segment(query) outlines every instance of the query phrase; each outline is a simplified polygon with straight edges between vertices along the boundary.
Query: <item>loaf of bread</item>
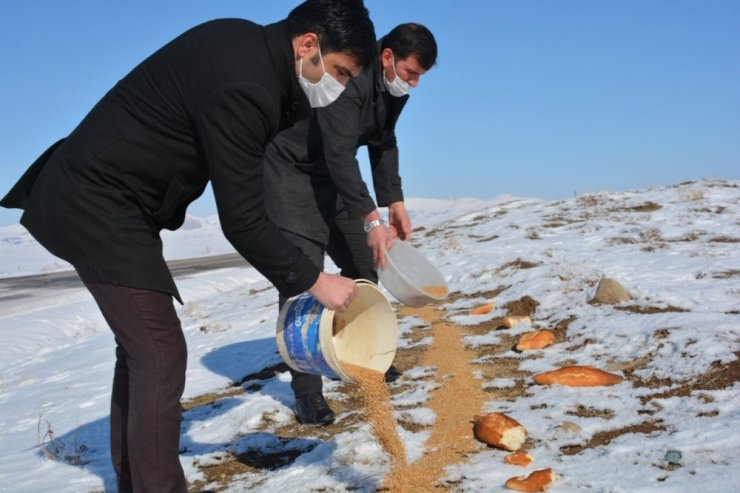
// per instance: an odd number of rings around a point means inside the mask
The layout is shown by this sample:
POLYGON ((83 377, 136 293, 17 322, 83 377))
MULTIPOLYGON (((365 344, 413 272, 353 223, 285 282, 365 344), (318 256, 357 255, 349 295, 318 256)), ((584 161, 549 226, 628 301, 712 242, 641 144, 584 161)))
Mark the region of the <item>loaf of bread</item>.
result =
POLYGON ((504 457, 504 463, 511 465, 525 467, 531 465, 534 461, 533 457, 524 451, 520 450, 515 452, 504 457))
POLYGON ((508 328, 512 328, 519 325, 524 324, 531 324, 532 322, 531 318, 526 315, 510 315, 504 317, 502 321, 503 325, 508 328))
POLYGON ((623 377, 589 366, 570 366, 542 373, 533 376, 534 381, 538 384, 543 385, 559 384, 559 385, 580 387, 589 386, 601 386, 614 385, 623 381, 623 377))
POLYGON ((506 481, 505 486, 508 489, 523 492, 543 492, 554 482, 557 477, 551 468, 531 472, 533 473, 526 477, 514 477, 506 481))
POLYGON ((542 349, 554 343, 555 339, 555 335, 552 331, 545 329, 524 333, 519 339, 516 348, 519 351, 542 349))
POLYGON ((522 425, 512 418, 502 413, 491 413, 484 416, 474 416, 474 434, 477 439, 483 442, 496 447, 511 451, 515 451, 520 449, 526 439, 527 431, 522 425))
POLYGON ((469 314, 474 315, 488 314, 489 313, 494 309, 494 305, 489 303, 490 304, 487 304, 481 305, 470 310, 469 314))

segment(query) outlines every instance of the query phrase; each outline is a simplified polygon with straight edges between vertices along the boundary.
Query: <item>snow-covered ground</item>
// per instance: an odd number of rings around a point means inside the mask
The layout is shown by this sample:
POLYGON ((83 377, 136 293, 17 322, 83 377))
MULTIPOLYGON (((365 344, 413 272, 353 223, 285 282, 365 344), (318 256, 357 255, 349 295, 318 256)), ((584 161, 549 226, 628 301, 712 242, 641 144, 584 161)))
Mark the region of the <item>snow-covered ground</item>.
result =
MULTIPOLYGON (((702 181, 646 190, 594 194, 553 202, 504 196, 496 199, 408 200, 416 231, 413 243, 443 271, 451 289, 465 295, 446 304, 449 320, 464 327, 506 314, 499 307, 528 295, 538 302, 533 325, 544 328, 570 319, 566 342, 539 352, 539 358, 528 358, 512 351, 490 356, 491 365, 499 358, 521 358, 519 370, 530 373, 553 369, 566 362, 631 373, 651 385, 637 386, 629 379, 613 387, 585 388, 539 387, 513 401, 489 401, 484 410, 509 413, 528 428, 537 465, 524 469, 503 465, 500 451, 483 447, 468 462, 449 467, 450 490, 467 492, 502 491, 505 479, 541 467, 553 467, 562 478, 550 490, 557 492, 740 492, 740 388, 737 375, 723 375, 728 384, 672 395, 670 391, 693 382, 712 371, 730 371, 740 349, 740 181, 702 181), (617 279, 634 297, 630 310, 588 303, 601 276, 617 279), (563 447, 586 445, 598 433, 640 426, 648 420, 656 430, 617 434, 607 445, 586 447, 578 453, 562 454, 563 447), (465 315, 466 309, 488 300, 498 307, 486 316, 465 315), (503 289, 493 300, 476 299, 476 293, 503 289), (573 413, 573 409, 599 410, 598 415, 573 413)), ((18 493, 115 491, 107 446, 108 407, 114 355, 112 336, 86 290, 75 285, 16 295, 0 283, 0 491, 18 493)), ((267 417, 273 428, 293 421, 289 375, 280 374, 257 389, 219 399, 218 404, 193 408, 184 414, 181 460, 190 481, 203 478, 198 466, 217 462, 224 451, 293 449, 307 451, 282 468, 245 475, 233 481, 228 491, 375 491, 388 467, 385 454, 371 439, 367 425, 349 427, 330 440, 304 438, 286 441, 264 430, 267 417)), ((277 314, 276 291, 251 267, 204 271, 177 280, 185 305, 178 308, 190 349, 185 399, 222 390, 248 375, 281 362, 273 339, 277 314)), ((45 253, 19 225, 0 228, 0 276, 8 277, 66 270, 69 266, 45 253)), ((163 236, 168 260, 232 252, 214 217, 189 217, 184 228, 163 236)), ((410 390, 394 397, 395 405, 418 401, 417 410, 405 411, 420 425, 432 423, 435 415, 424 405, 429 382, 412 380, 435 370, 414 367, 405 373, 410 390)), ((425 433, 402 433, 411 459, 420 457, 425 433)), ((494 344, 501 334, 495 331, 465 340, 470 347, 494 344)), ((519 383, 509 378, 480 382, 488 388, 507 388, 519 383)), ((408 316, 399 322, 404 334, 421 321, 408 316)), ((327 381, 327 392, 336 392, 338 383, 327 381)), ((516 327, 515 334, 532 328, 516 327)))

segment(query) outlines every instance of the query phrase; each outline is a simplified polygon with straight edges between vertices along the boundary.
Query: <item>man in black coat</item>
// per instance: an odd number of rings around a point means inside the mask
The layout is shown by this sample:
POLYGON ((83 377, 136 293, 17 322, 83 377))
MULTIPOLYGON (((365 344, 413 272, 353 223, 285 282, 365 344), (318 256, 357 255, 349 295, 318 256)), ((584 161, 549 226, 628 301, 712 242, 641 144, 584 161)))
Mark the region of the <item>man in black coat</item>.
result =
MULTIPOLYGON (((362 278, 377 282, 376 264, 384 268, 386 251, 390 248, 390 231, 384 224, 362 178, 355 154, 360 146, 368 146, 374 189, 378 205, 388 207, 390 225, 399 238, 406 240, 411 232, 411 223, 405 208, 401 184, 395 126, 408 97, 408 89, 417 85, 421 76, 436 63, 437 47, 432 33, 421 24, 407 23, 396 27, 380 41, 375 67, 352 81, 336 102, 312 112, 311 117, 280 133, 268 148, 265 177, 267 211, 272 220, 323 270, 325 250, 348 278, 362 278)), ((302 423, 323 425, 333 421, 334 414, 323 397, 321 377, 292 371, 292 387, 296 397, 296 415, 302 423)), ((398 376, 393 367, 388 377, 398 376)), ((281 296, 280 306, 286 301, 281 296)))
POLYGON ((361 0, 308 0, 294 9, 285 20, 264 27, 241 19, 221 19, 196 26, 161 48, 119 81, 96 105, 70 135, 50 148, 33 164, 0 205, 24 209, 21 223, 51 252, 72 264, 94 297, 116 338, 116 358, 111 410, 111 451, 120 491, 185 493, 186 483, 178 458, 181 410, 180 401, 185 381, 187 349, 171 297, 181 298, 162 255, 161 230, 181 227, 187 207, 211 181, 223 231, 236 250, 275 285, 283 297, 309 291, 325 305, 342 311, 358 291, 351 279, 325 275, 267 219, 264 207, 263 159, 265 147, 279 131, 309 113, 310 107, 328 104, 340 94, 344 85, 373 60, 375 38, 373 25, 361 0))

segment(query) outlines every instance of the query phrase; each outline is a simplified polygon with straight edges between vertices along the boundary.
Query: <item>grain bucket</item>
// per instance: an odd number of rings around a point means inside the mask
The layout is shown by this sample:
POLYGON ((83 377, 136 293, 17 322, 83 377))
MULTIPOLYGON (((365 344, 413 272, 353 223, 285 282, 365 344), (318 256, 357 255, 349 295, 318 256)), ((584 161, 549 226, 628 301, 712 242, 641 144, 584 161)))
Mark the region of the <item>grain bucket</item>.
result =
POLYGON ((293 369, 305 373, 318 374, 347 381, 352 380, 342 366, 342 362, 373 369, 382 373, 386 372, 394 359, 398 336, 398 329, 396 317, 386 297, 374 283, 364 280, 356 280, 359 294, 344 312, 338 313, 325 307, 308 292, 287 300, 278 317, 276 338, 279 352, 284 361, 293 369))

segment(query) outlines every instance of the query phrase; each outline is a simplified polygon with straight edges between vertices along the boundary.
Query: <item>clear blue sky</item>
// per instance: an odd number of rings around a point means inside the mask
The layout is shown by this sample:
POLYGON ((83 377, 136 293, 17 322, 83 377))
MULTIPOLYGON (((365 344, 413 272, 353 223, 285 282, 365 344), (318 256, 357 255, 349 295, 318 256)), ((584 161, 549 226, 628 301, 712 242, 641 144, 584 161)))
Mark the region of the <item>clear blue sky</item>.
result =
MULTIPOLYGON (((740 1, 734 0, 456 0, 365 0, 380 36, 402 21, 422 22, 433 31, 440 47, 438 65, 422 78, 400 120, 397 128, 405 193, 411 197, 492 197, 503 194, 554 199, 582 193, 647 187, 703 178, 740 179, 740 1)), ((102 95, 142 59, 187 28, 215 17, 240 17, 266 24, 283 18, 299 0, 0 0, 0 194, 4 194, 34 159, 52 142, 69 133, 102 95)), ((190 208, 191 213, 202 215, 216 211, 209 191, 190 208)), ((0 209, 0 226, 18 221, 19 212, 0 209)), ((359 151, 366 171, 365 149, 359 151)))

